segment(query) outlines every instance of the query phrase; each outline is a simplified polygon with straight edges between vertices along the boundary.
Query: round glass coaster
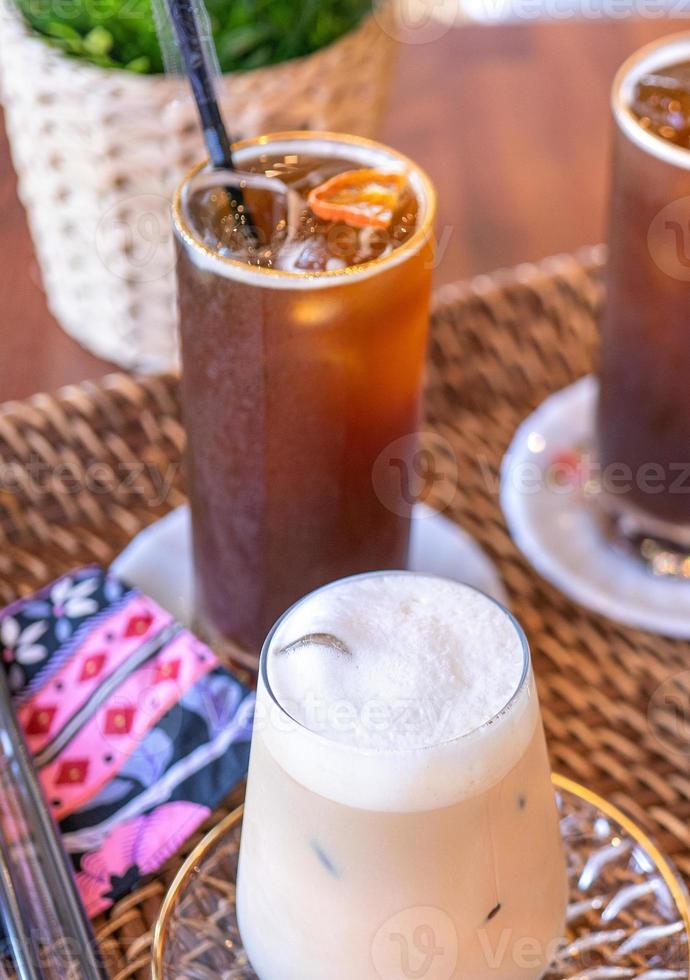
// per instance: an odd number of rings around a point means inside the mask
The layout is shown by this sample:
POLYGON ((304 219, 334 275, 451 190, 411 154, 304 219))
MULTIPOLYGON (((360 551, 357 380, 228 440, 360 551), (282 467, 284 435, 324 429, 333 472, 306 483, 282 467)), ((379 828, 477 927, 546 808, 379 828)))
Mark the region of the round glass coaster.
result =
MULTIPOLYGON (((554 775, 562 832, 567 854, 570 888, 566 944, 543 980, 677 980, 690 978, 690 906, 687 891, 674 868, 636 824, 608 802, 566 778, 554 775)), ((241 807, 225 818, 198 846, 185 862, 165 899, 154 934, 152 980, 257 980, 243 949, 236 921, 235 886, 242 819, 241 807)))

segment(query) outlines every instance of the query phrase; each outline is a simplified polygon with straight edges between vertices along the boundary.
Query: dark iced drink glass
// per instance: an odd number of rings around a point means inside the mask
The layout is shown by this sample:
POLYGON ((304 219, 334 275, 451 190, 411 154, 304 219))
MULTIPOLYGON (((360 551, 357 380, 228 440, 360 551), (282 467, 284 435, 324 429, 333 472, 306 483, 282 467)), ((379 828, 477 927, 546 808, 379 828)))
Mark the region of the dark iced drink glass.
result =
POLYGON ((198 623, 209 640, 242 662, 254 665, 265 633, 280 613, 299 597, 330 580, 366 570, 406 567, 410 524, 401 469, 411 466, 419 417, 433 255, 434 192, 427 178, 411 161, 384 147, 358 138, 330 134, 288 133, 240 143, 235 150, 238 169, 256 175, 240 181, 243 204, 255 228, 249 240, 231 203, 238 175, 217 176, 201 166, 185 179, 176 196, 173 213, 178 252, 177 276, 183 368, 182 393, 188 444, 188 480, 191 505, 198 623), (393 442, 400 448, 384 486, 372 478, 376 461, 393 442), (366 183, 364 214, 353 213, 352 199, 366 183))
POLYGON ((623 64, 613 87, 614 147, 606 307, 603 322, 603 347, 598 425, 598 440, 604 493, 601 498, 607 527, 614 537, 642 556, 659 574, 690 575, 690 437, 690 33, 668 38, 644 49, 623 64))

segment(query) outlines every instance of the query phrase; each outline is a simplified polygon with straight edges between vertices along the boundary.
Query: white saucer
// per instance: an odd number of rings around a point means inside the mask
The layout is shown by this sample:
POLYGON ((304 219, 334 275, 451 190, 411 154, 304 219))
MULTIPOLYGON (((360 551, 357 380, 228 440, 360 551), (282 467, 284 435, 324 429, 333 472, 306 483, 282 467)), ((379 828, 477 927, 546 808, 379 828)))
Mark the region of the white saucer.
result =
POLYGON ((501 476, 501 501, 505 517, 514 541, 538 572, 572 599, 598 613, 629 626, 676 638, 690 639, 690 582, 656 577, 640 562, 615 550, 603 535, 580 487, 557 484, 552 475, 554 459, 591 442, 598 389, 598 381, 589 375, 550 397, 520 425, 503 462, 501 476))
MULTIPOLYGON (((173 511, 138 534, 113 563, 112 569, 120 578, 148 594, 185 626, 191 626, 193 618, 193 582, 190 518, 188 507, 184 506, 173 511)), ((414 509, 409 566, 411 570, 437 574, 472 585, 507 605, 507 595, 497 570, 478 544, 452 521, 423 504, 417 504, 414 509)))

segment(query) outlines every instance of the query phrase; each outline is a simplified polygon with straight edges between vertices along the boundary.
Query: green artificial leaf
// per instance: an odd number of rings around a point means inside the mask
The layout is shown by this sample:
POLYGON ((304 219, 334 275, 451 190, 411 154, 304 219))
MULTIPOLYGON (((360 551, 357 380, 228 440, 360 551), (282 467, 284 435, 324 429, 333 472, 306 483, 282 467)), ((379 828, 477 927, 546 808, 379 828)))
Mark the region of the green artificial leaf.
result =
POLYGON ((225 62, 242 58, 249 55, 267 40, 271 33, 270 26, 257 24, 236 27, 220 35, 218 50, 219 58, 225 62))
MULTIPOLYGON (((231 72, 260 67, 307 55, 330 43, 356 27, 371 9, 373 0, 206 0, 222 71, 231 72)), ((117 67, 140 73, 159 73, 164 71, 149 0, 15 0, 25 19, 34 31, 43 35, 71 56, 84 58, 104 67, 117 67)))
POLYGON ((127 70, 142 74, 146 74, 150 72, 150 61, 148 57, 144 56, 137 57, 124 66, 127 70))
POLYGON ((66 40, 64 41, 82 40, 81 34, 68 24, 61 23, 56 21, 50 21, 46 26, 46 31, 52 38, 66 40))
POLYGON ((88 32, 84 39, 84 50, 91 55, 102 56, 107 54, 111 51, 114 41, 112 34, 102 26, 96 26, 88 32))

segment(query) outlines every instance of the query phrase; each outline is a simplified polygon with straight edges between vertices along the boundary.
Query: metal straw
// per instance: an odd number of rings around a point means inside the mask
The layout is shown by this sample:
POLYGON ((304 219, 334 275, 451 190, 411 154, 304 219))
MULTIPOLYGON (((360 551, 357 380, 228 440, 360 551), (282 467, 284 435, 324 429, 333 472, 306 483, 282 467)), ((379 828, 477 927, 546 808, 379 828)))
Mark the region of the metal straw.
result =
POLYGON ((23 980, 107 980, 107 975, 87 916, 77 890, 72 867, 44 797, 16 719, 4 671, 0 668, 0 916, 19 977, 23 980))

